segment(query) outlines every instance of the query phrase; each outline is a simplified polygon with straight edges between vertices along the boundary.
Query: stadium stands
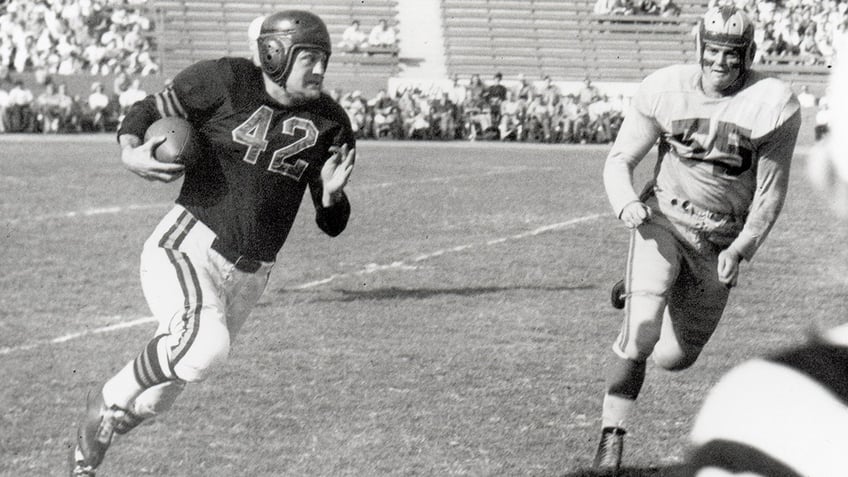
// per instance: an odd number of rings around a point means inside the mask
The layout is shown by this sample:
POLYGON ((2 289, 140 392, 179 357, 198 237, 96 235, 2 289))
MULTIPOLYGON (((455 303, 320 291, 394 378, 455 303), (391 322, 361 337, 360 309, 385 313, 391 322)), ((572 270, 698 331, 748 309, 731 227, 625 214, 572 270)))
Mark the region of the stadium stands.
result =
MULTIPOLYGON (((227 55, 249 56, 246 32, 249 22, 261 14, 280 9, 280 3, 258 0, 154 0, 155 14, 162 67, 166 75, 172 75, 195 61, 227 55)), ((366 2, 350 0, 318 0, 309 2, 286 2, 284 8, 297 8, 309 10, 321 16, 326 22, 334 44, 338 44, 346 27, 355 19, 359 20, 366 31, 383 19, 393 20, 397 15, 397 0, 370 0, 366 2)), ((398 71, 398 58, 396 52, 385 54, 348 54, 336 52, 331 63, 330 86, 348 89, 362 89, 362 85, 377 81, 382 84, 398 71)))
MULTIPOLYGON (((558 80, 575 81, 588 76, 597 81, 636 81, 658 67, 692 60, 694 54, 693 29, 708 2, 704 0, 688 0, 676 2, 681 8, 681 16, 672 18, 638 15, 593 15, 594 0, 567 2, 551 0, 441 0, 444 22, 445 50, 448 73, 465 77, 475 73, 500 71, 508 77, 523 74, 534 79, 550 75, 558 80)), ((768 64, 758 65, 759 69, 775 73, 791 82, 810 84, 817 90, 821 89, 826 77, 827 66, 799 65, 776 61, 768 64)))

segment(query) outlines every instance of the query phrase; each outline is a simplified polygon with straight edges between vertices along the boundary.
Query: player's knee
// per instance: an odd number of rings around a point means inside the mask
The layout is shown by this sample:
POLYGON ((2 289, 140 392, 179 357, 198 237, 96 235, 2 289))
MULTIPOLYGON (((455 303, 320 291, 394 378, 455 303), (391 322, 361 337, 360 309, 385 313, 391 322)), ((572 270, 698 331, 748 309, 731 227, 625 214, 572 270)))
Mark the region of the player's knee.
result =
POLYGON ((226 339, 222 339, 215 343, 208 343, 204 346, 195 345, 184 357, 174 365, 175 372, 179 379, 188 382, 197 382, 205 379, 227 359, 230 347, 228 336, 226 339))
POLYGON ((700 353, 700 349, 696 351, 692 350, 684 351, 680 350, 674 351, 666 351, 658 349, 654 353, 653 358, 654 362, 660 367, 669 371, 679 371, 684 370, 692 366, 697 359, 700 353))

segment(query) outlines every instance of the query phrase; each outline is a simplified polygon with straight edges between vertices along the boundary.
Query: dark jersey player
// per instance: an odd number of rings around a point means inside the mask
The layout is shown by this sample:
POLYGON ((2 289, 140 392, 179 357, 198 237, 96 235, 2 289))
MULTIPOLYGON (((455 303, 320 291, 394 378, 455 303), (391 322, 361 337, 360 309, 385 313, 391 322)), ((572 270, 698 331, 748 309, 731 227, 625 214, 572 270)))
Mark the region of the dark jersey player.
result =
POLYGON ((344 231, 351 208, 343 190, 353 168, 356 146, 347 116, 341 107, 322 92, 323 77, 331 51, 330 37, 322 19, 308 12, 291 10, 269 15, 262 24, 257 44, 261 67, 247 59, 231 58, 200 62, 180 72, 163 92, 151 95, 131 108, 118 131, 122 162, 132 172, 147 179, 168 182, 185 175, 176 205, 163 219, 146 242, 140 259, 143 292, 159 324, 154 337, 137 357, 88 397, 86 413, 77 431, 70 475, 93 476, 115 434, 124 434, 145 419, 169 409, 186 384, 204 379, 228 356, 230 344, 264 290, 276 255, 285 242, 307 187, 315 206, 317 226, 332 237, 344 231), (195 126, 204 149, 201 158, 189 167, 156 161, 150 153, 164 138, 141 142, 147 127, 162 116, 183 116, 195 126))

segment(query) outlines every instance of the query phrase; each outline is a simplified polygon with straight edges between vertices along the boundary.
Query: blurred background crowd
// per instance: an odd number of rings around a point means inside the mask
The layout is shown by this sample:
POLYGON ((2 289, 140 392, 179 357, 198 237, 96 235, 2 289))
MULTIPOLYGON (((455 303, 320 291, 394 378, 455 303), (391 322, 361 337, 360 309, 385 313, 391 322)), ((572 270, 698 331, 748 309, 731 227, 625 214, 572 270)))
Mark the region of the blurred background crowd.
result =
MULTIPOLYGON (((153 22, 147 0, 8 0, 0 4, 0 131, 58 133, 114 131, 127 107, 147 95, 138 79, 159 73, 153 22), (91 78, 89 91, 71 95, 64 80, 67 75, 85 75, 91 78), (15 77, 25 73, 35 80, 26 82, 15 77)), ((562 92, 550 76, 532 80, 513 76, 507 86, 499 73, 484 81, 477 75, 463 78, 453 77, 451 87, 407 87, 366 97, 359 91, 331 91, 345 108, 360 138, 502 140, 560 143, 602 143, 614 140, 625 109, 626 97, 599 90, 588 77, 578 91, 562 92)), ((793 62, 828 65, 848 27, 848 0, 736 0, 737 5, 750 13, 757 22, 758 62, 793 62)), ((397 49, 398 32, 385 21, 361 31, 359 21, 354 19, 336 46, 343 52, 368 54, 375 48, 397 49)), ((606 15, 651 15, 676 18, 681 10, 672 0, 598 0, 594 12, 606 15)), ((818 98, 812 98, 812 106, 818 106, 818 98)))

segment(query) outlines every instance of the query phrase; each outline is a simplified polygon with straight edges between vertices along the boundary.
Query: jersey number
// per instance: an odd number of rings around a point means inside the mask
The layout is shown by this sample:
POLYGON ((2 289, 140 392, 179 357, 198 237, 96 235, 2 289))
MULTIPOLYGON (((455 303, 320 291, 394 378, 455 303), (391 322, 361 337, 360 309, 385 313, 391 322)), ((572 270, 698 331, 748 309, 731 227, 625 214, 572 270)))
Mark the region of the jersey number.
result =
MULTIPOLYGON (((722 174, 730 176, 738 176, 751 168, 753 161, 753 152, 743 145, 750 140, 751 131, 729 122, 720 121, 717 123, 714 148, 722 153, 740 158, 735 164, 728 161, 717 161, 713 162, 714 167, 713 172, 717 175, 722 174)), ((705 136, 709 133, 710 119, 691 118, 672 122, 672 135, 678 141, 691 147, 696 154, 702 154, 707 151, 694 136, 697 134, 705 136)))
MULTIPOLYGON (((268 167, 269 171, 287 176, 299 181, 308 165, 307 161, 293 158, 299 153, 314 146, 317 142, 318 136, 318 130, 312 121, 298 117, 292 117, 285 120, 282 125, 282 133, 293 137, 299 129, 304 135, 290 144, 274 151, 268 167)), ((249 146, 242 160, 251 164, 256 164, 259 155, 267 149, 268 143, 267 136, 273 115, 271 108, 263 105, 244 122, 232 131, 233 142, 249 146)))

